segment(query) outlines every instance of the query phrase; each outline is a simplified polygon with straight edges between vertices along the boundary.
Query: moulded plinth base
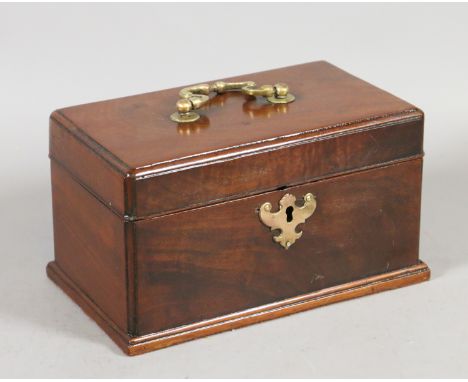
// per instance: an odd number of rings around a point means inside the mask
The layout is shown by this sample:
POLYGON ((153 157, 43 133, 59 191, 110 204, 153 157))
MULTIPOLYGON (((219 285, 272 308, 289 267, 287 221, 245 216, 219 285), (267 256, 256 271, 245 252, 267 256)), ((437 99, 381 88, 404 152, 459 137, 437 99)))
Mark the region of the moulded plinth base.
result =
POLYGON ((84 310, 114 341, 127 355, 136 355, 166 347, 194 339, 295 313, 333 303, 405 286, 428 280, 430 276, 430 270, 426 264, 422 262, 413 266, 343 284, 262 306, 184 326, 156 333, 135 337, 130 336, 115 325, 98 306, 93 303, 54 262, 50 262, 47 267, 47 273, 50 278, 84 310))

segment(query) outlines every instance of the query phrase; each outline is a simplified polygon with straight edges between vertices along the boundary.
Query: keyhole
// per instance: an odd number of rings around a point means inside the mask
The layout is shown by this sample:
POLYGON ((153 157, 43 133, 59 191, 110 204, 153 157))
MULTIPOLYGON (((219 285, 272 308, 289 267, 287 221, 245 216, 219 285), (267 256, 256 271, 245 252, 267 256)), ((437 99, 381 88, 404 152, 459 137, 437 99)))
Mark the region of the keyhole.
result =
POLYGON ((294 208, 291 206, 290 206, 286 208, 287 221, 288 223, 292 221, 293 219, 293 212, 294 208))

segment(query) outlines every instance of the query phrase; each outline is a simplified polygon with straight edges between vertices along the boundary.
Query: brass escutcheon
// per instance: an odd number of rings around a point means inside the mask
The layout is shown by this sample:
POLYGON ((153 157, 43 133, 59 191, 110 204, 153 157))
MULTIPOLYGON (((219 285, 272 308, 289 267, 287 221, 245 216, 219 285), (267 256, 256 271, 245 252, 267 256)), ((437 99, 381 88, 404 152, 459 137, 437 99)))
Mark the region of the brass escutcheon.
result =
POLYGON ((296 197, 291 194, 285 194, 279 202, 280 206, 278 212, 271 212, 272 204, 268 202, 261 205, 259 212, 260 219, 263 224, 270 228, 271 231, 277 230, 281 230, 280 234, 273 237, 273 240, 281 245, 286 249, 289 249, 292 244, 302 236, 302 231, 296 232, 297 225, 304 223, 314 212, 316 208, 316 201, 315 197, 312 193, 308 193, 303 197, 304 201, 304 205, 300 207, 296 205, 296 197))
POLYGON ((264 97, 269 102, 275 104, 283 104, 295 101, 295 96, 289 93, 289 86, 283 83, 278 83, 274 85, 265 85, 258 87, 255 82, 251 81, 229 83, 221 81, 218 81, 212 84, 200 84, 182 89, 179 93, 180 98, 176 104, 177 111, 170 115, 171 120, 178 123, 186 123, 193 122, 199 119, 200 115, 194 111, 206 104, 210 101, 209 93, 223 94, 227 92, 238 91, 244 94, 257 97, 258 96, 264 97))

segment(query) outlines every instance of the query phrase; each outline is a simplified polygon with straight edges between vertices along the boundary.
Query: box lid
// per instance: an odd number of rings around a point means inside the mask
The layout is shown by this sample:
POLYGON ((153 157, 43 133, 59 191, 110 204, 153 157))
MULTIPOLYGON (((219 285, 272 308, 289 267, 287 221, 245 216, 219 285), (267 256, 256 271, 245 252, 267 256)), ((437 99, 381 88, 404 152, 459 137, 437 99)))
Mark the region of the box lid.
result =
POLYGON ((423 113, 414 106, 353 76, 326 62, 322 61, 224 79, 229 82, 251 80, 259 84, 287 83, 296 100, 292 103, 276 105, 238 93, 228 93, 216 96, 207 106, 200 109, 201 118, 197 122, 177 124, 169 118, 174 111, 180 88, 166 90, 61 109, 51 114, 51 132, 50 157, 62 165, 85 187, 110 208, 127 219, 133 220, 255 194, 343 173, 422 155, 423 113))

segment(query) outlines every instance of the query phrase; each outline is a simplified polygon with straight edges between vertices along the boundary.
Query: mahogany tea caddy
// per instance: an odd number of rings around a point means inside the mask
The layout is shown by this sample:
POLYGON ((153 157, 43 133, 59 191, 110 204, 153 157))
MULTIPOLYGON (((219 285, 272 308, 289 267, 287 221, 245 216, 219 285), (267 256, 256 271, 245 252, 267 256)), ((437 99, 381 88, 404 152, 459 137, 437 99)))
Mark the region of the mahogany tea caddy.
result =
POLYGON ((430 269, 418 259, 423 147, 423 112, 416 107, 353 76, 324 61, 252 74, 182 89, 171 89, 61 109, 52 113, 50 120, 50 148, 54 229, 55 259, 47 267, 48 274, 127 354, 135 355, 192 339, 356 297, 428 280, 430 269))

